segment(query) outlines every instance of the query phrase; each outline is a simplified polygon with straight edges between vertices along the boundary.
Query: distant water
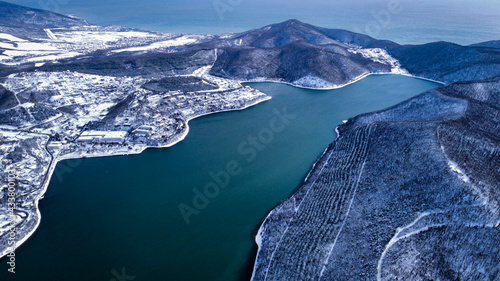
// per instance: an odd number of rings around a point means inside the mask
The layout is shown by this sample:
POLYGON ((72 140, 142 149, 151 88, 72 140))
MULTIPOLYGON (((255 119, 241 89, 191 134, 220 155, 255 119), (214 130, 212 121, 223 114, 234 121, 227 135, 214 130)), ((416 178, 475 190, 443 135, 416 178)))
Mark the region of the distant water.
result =
POLYGON ((463 44, 469 44, 492 40, 500 40, 500 2, 496 0, 370 0, 317 0, 313 1, 293 0, 189 0, 183 1, 161 0, 8 0, 6 1, 38 8, 46 8, 66 14, 72 14, 100 25, 109 25, 113 24, 167 32, 192 33, 209 33, 214 34, 245 31, 294 18, 312 24, 329 28, 340 28, 367 34, 379 39, 389 39, 401 44, 417 44, 438 41, 447 41, 463 44))
POLYGON ((3 258, 0 266, 0 280, 75 281, 113 280, 115 273, 135 276, 135 280, 209 281, 213 280, 228 281, 249 280, 256 251, 254 235, 267 213, 279 202, 290 196, 301 184, 312 165, 335 136, 334 129, 343 120, 361 113, 385 108, 432 88, 438 84, 409 77, 392 75, 375 75, 340 89, 324 91, 301 89, 282 84, 266 83, 249 83, 254 87, 270 95, 274 98, 245 110, 211 115, 190 121, 190 133, 185 140, 170 148, 150 149, 139 155, 84 159, 77 163, 71 160, 59 163, 44 199, 39 202, 42 218, 40 227, 32 237, 16 251, 16 275, 9 274, 3 258), (209 174, 223 170, 232 161, 239 163, 241 173, 230 178, 228 186, 220 191, 198 215, 192 215, 188 226, 177 209, 180 203, 192 205, 194 187, 203 190, 204 185, 213 181, 209 174), (260 134, 265 142, 259 142, 259 151, 255 150, 255 159, 244 142, 260 134), (284 107, 290 116, 284 127, 278 121, 272 121, 278 111, 283 113, 284 107))

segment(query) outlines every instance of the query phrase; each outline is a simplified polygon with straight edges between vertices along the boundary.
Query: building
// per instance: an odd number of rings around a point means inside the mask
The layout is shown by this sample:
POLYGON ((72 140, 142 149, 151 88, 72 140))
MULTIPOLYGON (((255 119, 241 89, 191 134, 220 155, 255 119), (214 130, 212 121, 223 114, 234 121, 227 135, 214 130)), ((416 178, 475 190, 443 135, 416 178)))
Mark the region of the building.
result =
POLYGON ((96 143, 123 143, 127 134, 127 132, 123 131, 85 131, 87 132, 83 132, 77 140, 77 142, 96 143))
POLYGON ((137 136, 147 136, 149 135, 149 131, 147 130, 145 130, 137 129, 132 132, 137 136))
POLYGON ((46 146, 50 149, 60 149, 62 145, 61 142, 57 141, 51 141, 53 142, 48 142, 50 143, 46 146))

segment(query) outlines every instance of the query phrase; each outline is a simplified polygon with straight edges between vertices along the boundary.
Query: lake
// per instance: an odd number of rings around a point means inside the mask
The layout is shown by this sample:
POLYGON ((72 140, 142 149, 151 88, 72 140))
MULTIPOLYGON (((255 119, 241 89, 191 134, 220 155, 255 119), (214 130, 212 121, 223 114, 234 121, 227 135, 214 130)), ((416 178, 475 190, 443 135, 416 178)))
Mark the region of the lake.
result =
POLYGON ((225 280, 249 280, 256 251, 254 237, 260 224, 271 209, 289 196, 300 186, 313 164, 336 135, 333 129, 344 120, 361 113, 383 109, 439 85, 432 82, 399 75, 372 75, 358 82, 336 90, 309 90, 276 83, 247 83, 272 96, 270 100, 244 110, 208 115, 191 121, 189 133, 185 140, 170 148, 149 149, 138 155, 92 158, 78 161, 68 160, 59 163, 44 199, 40 201, 41 223, 34 235, 16 251, 16 275, 9 274, 5 262, 0 265, 0 280, 73 280, 112 280, 123 273, 138 280, 225 280), (200 201, 196 194, 215 181, 214 177, 225 181, 217 192, 213 188, 210 197, 200 201), (193 197, 203 206, 185 219, 178 208, 180 204, 193 207, 193 197))

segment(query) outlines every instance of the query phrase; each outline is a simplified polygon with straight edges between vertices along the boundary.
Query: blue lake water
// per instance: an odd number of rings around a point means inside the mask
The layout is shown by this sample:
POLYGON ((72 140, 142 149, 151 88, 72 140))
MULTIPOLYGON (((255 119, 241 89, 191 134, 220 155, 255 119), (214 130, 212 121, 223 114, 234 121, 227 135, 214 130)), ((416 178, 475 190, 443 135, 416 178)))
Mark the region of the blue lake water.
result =
POLYGON ((294 0, 279 0, 275 1, 259 0, 190 0, 182 1, 160 0, 6 0, 11 2, 38 8, 44 8, 66 14, 72 14, 96 24, 105 25, 113 24, 169 32, 194 33, 209 33, 213 34, 244 31, 293 18, 315 25, 331 28, 340 28, 367 34, 378 39, 389 39, 401 44, 413 44, 437 41, 447 41, 463 44, 469 44, 492 40, 500 40, 500 3, 496 0, 480 0, 476 1, 458 0, 319 0, 312 1, 294 0))
POLYGON ((5 262, 0 265, 0 280, 77 281, 110 280, 123 271, 137 280, 225 280, 249 280, 256 251, 254 236, 260 224, 268 213, 276 204, 290 196, 301 184, 315 161, 335 137, 334 128, 344 120, 358 114, 388 107, 438 85, 434 83, 409 77, 393 75, 374 75, 340 89, 323 91, 302 89, 276 83, 249 83, 254 87, 272 96, 272 99, 245 110, 208 115, 191 121, 189 133, 185 140, 170 148, 160 149, 149 149, 138 155, 84 159, 76 162, 71 160, 59 162, 44 199, 40 203, 42 218, 41 225, 34 235, 16 251, 16 275, 9 274, 5 262), (179 210, 179 204, 193 205, 194 189, 201 190, 214 180, 209 174, 227 170, 228 163, 241 173, 230 177, 227 186, 209 198, 208 205, 197 214, 189 217, 190 223, 186 223, 179 210), (259 140, 258 149, 252 150, 250 144, 255 136, 259 140), (276 118, 276 111, 282 115, 285 110, 288 115, 286 121, 276 118), (64 172, 68 167, 72 172, 64 172))

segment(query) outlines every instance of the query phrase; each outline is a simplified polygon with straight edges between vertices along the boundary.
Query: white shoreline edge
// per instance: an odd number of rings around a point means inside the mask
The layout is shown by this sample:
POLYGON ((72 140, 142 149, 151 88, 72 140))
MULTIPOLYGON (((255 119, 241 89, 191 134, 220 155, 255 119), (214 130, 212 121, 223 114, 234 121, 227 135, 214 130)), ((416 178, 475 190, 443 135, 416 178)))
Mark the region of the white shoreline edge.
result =
POLYGON ((417 76, 407 73, 382 72, 380 73, 366 73, 355 78, 351 81, 344 84, 338 85, 331 87, 322 88, 318 88, 303 86, 294 84, 291 82, 282 81, 278 79, 265 79, 243 80, 236 80, 237 82, 242 83, 278 83, 292 86, 297 88, 315 90, 333 90, 342 88, 355 83, 369 76, 376 75, 399 75, 418 79, 436 83, 442 85, 446 85, 447 83, 423 77, 417 76))

